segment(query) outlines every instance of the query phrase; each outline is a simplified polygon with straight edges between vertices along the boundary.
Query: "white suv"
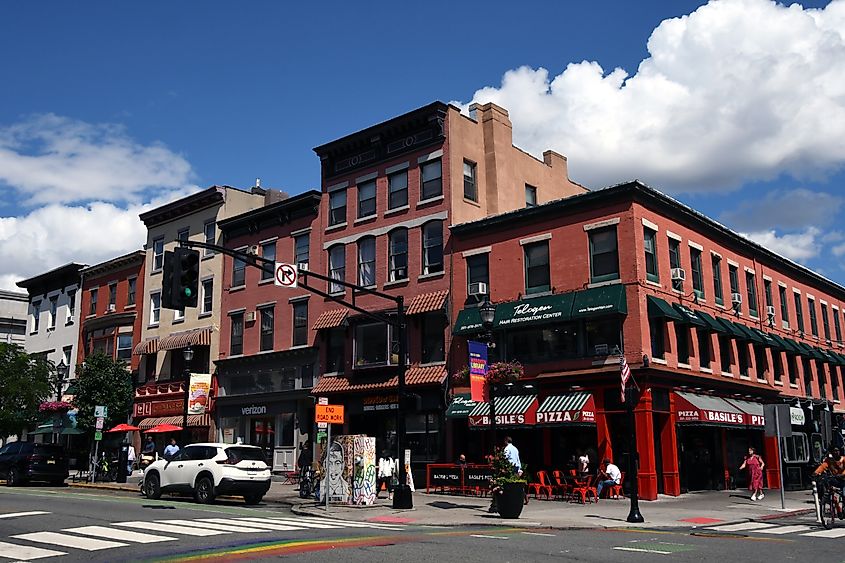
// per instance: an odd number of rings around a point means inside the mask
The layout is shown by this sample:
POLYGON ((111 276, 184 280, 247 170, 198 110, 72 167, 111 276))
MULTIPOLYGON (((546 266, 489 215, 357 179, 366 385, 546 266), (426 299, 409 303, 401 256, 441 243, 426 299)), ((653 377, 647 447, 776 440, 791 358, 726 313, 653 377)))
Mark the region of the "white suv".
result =
POLYGON ((169 460, 159 459, 146 468, 141 485, 141 490, 146 497, 157 500, 163 492, 185 493, 192 494, 198 503, 211 503, 217 495, 243 496, 246 504, 258 504, 269 489, 271 480, 270 469, 265 461, 263 450, 258 447, 239 444, 211 443, 200 443, 187 446, 169 460))

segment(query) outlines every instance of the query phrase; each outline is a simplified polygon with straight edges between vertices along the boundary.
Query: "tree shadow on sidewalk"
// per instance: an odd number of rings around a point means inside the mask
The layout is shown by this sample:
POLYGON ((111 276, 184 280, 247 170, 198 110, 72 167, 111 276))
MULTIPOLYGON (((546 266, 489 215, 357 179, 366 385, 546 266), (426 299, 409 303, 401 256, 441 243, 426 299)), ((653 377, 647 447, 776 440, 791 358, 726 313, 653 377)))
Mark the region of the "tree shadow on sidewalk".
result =
POLYGON ((475 510, 482 508, 477 505, 467 504, 458 504, 446 501, 436 501, 434 502, 427 503, 427 505, 432 507, 446 510, 455 509, 461 509, 459 508, 475 510))

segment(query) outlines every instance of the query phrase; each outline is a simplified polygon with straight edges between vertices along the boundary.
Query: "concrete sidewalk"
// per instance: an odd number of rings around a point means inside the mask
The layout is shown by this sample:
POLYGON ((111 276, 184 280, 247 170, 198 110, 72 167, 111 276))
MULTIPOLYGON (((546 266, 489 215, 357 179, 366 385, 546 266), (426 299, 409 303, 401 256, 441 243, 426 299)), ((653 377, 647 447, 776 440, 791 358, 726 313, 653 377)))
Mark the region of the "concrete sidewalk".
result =
MULTIPOLYGON (((489 497, 468 497, 438 494, 428 494, 422 491, 414 492, 414 508, 409 510, 393 510, 391 502, 383 498, 373 505, 364 507, 331 505, 328 516, 358 521, 389 522, 443 526, 500 525, 561 529, 582 528, 651 527, 691 527, 742 522, 749 520, 781 518, 814 511, 812 496, 809 491, 786 492, 786 509, 781 511, 779 492, 775 490, 769 491, 763 501, 751 501, 746 490, 731 491, 710 491, 686 494, 679 497, 662 496, 656 501, 640 501, 640 510, 645 519, 644 524, 630 524, 626 520, 630 505, 629 499, 603 500, 598 503, 581 504, 557 500, 539 500, 532 497, 519 519, 505 520, 487 512, 490 502, 489 497)), ((289 507, 296 514, 314 516, 326 516, 325 506, 299 498, 297 486, 274 481, 264 500, 265 504, 289 507)), ((70 487, 103 489, 139 493, 140 474, 135 473, 126 484, 110 483, 85 484, 81 483, 69 483, 70 487)))

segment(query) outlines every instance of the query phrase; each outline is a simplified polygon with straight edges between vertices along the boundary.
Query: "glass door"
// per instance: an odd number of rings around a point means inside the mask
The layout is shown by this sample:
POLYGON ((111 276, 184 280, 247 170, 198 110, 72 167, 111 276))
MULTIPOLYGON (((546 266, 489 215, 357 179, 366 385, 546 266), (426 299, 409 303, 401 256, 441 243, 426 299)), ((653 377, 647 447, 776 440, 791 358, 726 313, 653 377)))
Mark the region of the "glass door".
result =
POLYGON ((256 446, 261 447, 264 451, 265 459, 268 465, 272 466, 275 437, 275 421, 273 417, 263 417, 259 418, 250 418, 250 444, 256 446))

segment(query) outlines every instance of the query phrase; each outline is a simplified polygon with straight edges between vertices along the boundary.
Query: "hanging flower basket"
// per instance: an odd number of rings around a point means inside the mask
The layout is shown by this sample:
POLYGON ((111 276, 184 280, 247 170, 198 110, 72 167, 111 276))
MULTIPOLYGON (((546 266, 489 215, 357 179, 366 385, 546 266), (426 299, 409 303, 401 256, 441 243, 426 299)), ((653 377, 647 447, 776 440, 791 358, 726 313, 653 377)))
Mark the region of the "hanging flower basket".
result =
POLYGON ((462 386, 468 385, 470 380, 469 375, 469 366, 464 366, 459 370, 451 375, 451 382, 453 387, 462 386))
POLYGON ((51 413, 58 413, 62 414, 66 413, 74 408, 73 404, 63 401, 47 401, 40 404, 39 409, 40 412, 51 413))
POLYGON ((521 378, 524 374, 524 367, 518 362, 498 362, 490 365, 486 376, 487 383, 509 383, 514 382, 521 378))

